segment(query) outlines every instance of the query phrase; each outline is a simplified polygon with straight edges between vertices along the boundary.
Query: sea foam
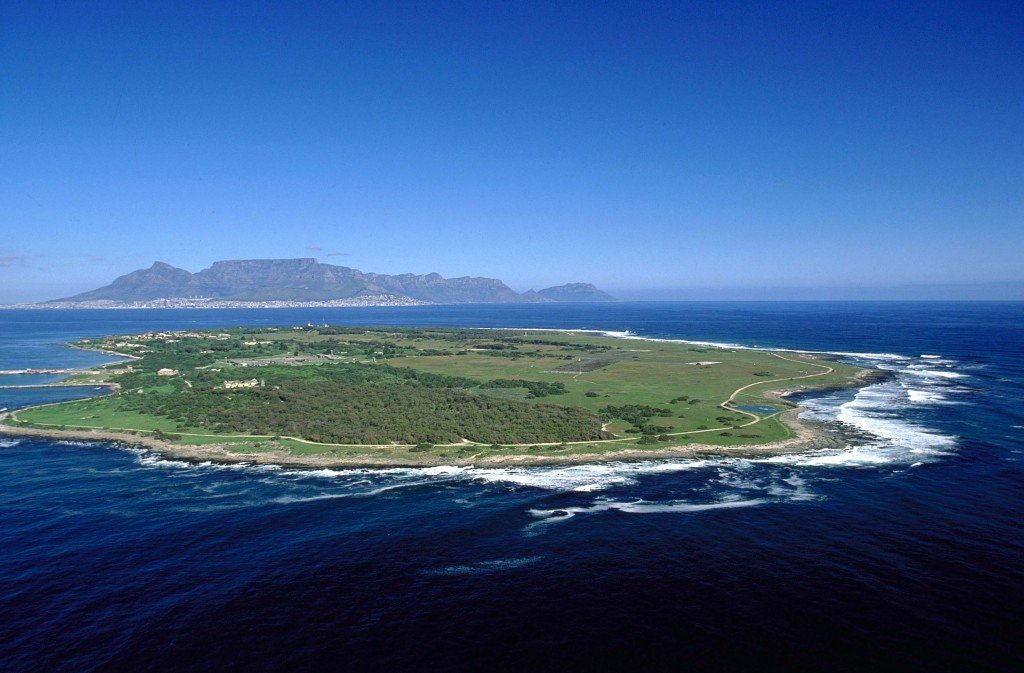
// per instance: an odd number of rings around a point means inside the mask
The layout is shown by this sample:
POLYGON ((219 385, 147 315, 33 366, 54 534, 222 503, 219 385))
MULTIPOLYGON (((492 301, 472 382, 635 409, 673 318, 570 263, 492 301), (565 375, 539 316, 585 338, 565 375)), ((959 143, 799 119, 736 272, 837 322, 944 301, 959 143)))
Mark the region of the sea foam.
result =
POLYGON ((773 502, 769 499, 756 498, 754 499, 724 499, 712 502, 693 502, 684 500, 648 501, 641 499, 628 501, 601 499, 588 506, 578 506, 550 509, 530 509, 529 514, 538 520, 527 524, 523 531, 526 536, 533 536, 542 533, 544 528, 552 524, 566 521, 580 515, 587 515, 615 511, 631 514, 663 514, 696 513, 714 510, 753 507, 773 502))
POLYGON ((469 468, 463 474, 468 478, 487 483, 529 487, 560 491, 594 492, 617 486, 633 485, 642 475, 670 473, 696 469, 710 464, 708 460, 693 459, 689 460, 657 460, 637 462, 612 462, 553 467, 503 468, 469 468))
POLYGON ((541 559, 540 555, 528 557, 513 558, 482 561, 470 564, 448 566, 423 570, 421 574, 432 576, 471 575, 518 569, 534 563, 541 559))

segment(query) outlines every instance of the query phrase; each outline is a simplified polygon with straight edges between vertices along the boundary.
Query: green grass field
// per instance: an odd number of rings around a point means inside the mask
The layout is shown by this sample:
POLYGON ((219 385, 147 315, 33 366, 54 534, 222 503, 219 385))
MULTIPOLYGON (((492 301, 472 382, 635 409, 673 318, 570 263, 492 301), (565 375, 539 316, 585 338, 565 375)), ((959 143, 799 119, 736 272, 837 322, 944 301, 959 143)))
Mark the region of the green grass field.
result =
POLYGON ((22 409, 4 422, 44 428, 119 430, 164 436, 183 444, 220 444, 245 453, 284 449, 296 455, 439 457, 491 456, 511 453, 561 456, 627 448, 660 448, 696 443, 729 447, 769 443, 794 434, 778 417, 793 405, 770 395, 784 389, 851 386, 861 369, 818 356, 781 351, 736 350, 666 342, 631 340, 582 333, 438 329, 279 328, 115 337, 78 345, 139 354, 140 360, 111 366, 88 379, 119 384, 120 391, 107 397, 22 409), (408 418, 439 403, 451 406, 447 440, 416 446, 432 418, 408 418), (460 410, 482 405, 503 422, 500 442, 478 439, 493 434, 479 418, 467 429, 459 424, 460 410), (318 437, 353 435, 360 428, 330 426, 332 417, 356 419, 372 428, 377 441, 321 441, 318 437), (321 394, 315 401, 327 411, 314 416, 277 398, 288 394, 321 394), (553 406, 572 410, 572 423, 542 420, 545 413, 555 419, 553 406), (224 390, 224 381, 258 380, 253 389, 224 390), (420 406, 397 403, 416 395, 426 400, 420 406), (161 368, 178 370, 173 375, 157 375, 161 368), (384 400, 366 406, 367 396, 384 400), (584 440, 574 434, 589 426, 584 440))

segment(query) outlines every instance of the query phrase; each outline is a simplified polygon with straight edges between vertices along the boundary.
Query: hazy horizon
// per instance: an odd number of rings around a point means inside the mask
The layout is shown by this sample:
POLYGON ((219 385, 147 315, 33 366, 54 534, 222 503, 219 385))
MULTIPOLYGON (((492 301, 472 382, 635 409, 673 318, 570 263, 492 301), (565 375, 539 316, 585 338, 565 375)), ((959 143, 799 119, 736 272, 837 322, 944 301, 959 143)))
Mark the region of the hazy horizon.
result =
MULTIPOLYGON (((844 286, 774 286, 668 287, 632 287, 627 284, 609 285, 598 285, 599 289, 605 290, 621 301, 906 301, 920 300, 925 301, 973 301, 977 300, 1012 301, 1024 300, 1024 281, 977 283, 868 284, 844 286)), ((105 285, 115 278, 110 278, 94 286, 72 288, 46 296, 38 296, 9 300, 0 304, 34 303, 67 297, 105 285)), ((545 285, 510 285, 517 292, 542 289, 545 285)), ((347 266, 343 261, 317 259, 321 262, 347 266)), ((567 279, 557 285, 573 282, 591 282, 586 279, 567 279)), ((187 271, 196 272, 201 268, 191 268, 187 271)), ((373 273, 376 269, 359 269, 373 273)), ((433 271, 416 271, 425 275, 433 271)), ((165 260, 155 260, 176 266, 165 260)), ((448 277, 457 277, 465 274, 456 274, 448 277)))

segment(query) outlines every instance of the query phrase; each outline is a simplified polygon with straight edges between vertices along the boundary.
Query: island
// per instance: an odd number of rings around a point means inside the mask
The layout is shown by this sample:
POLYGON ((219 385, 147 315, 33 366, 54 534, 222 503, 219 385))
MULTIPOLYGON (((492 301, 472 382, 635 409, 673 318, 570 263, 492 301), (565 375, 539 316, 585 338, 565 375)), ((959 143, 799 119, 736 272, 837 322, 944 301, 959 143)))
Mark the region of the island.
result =
POLYGON ((60 384, 106 386, 108 395, 5 412, 0 419, 0 431, 13 434, 113 441, 142 446, 190 460, 312 466, 530 465, 708 455, 753 456, 821 448, 834 438, 796 416, 800 406, 788 397, 799 392, 865 385, 876 373, 824 354, 735 348, 578 331, 441 328, 346 327, 308 324, 298 326, 148 333, 79 341, 72 346, 118 355, 120 361, 76 373, 60 384))

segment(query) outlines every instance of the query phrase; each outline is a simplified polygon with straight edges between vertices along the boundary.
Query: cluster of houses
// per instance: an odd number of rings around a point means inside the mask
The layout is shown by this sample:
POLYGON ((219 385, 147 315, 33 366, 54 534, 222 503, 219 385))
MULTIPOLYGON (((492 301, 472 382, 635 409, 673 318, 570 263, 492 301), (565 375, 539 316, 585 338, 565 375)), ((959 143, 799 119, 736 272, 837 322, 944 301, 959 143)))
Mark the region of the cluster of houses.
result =
MULTIPOLYGON (((261 387, 265 384, 262 380, 254 378, 246 380, 225 380, 222 385, 224 389, 240 389, 261 387)), ((179 370, 168 368, 162 368, 157 371, 157 375, 167 377, 179 375, 179 370)))

